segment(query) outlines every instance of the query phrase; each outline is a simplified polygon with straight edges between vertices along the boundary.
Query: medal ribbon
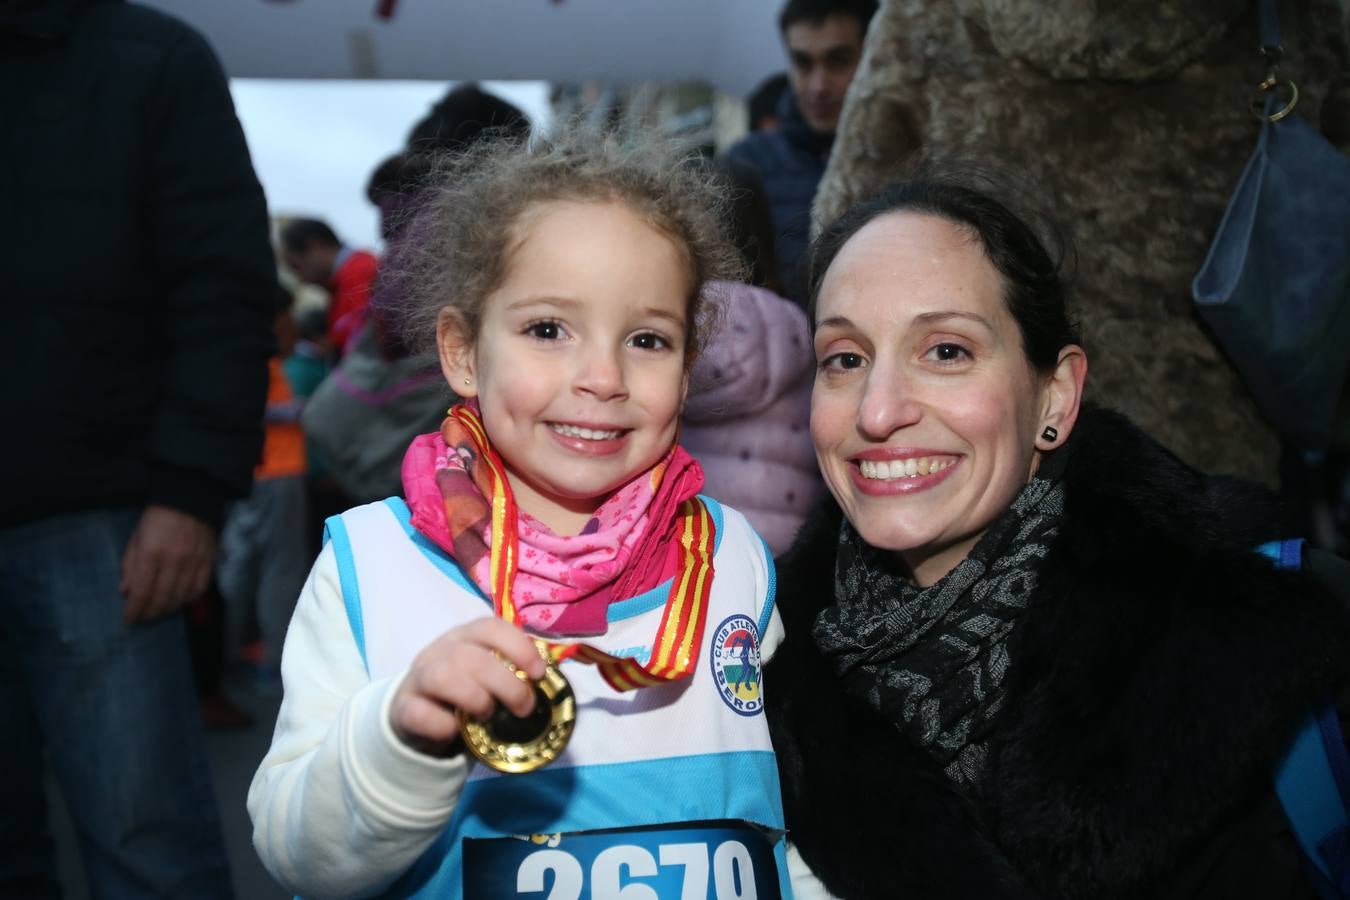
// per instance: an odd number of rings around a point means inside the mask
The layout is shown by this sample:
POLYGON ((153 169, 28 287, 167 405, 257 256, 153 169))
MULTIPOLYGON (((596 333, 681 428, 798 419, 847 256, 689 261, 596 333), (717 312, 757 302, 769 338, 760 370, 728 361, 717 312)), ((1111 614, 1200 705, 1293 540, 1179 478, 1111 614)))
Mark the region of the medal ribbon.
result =
MULTIPOLYGON (((705 504, 695 497, 680 504, 677 514, 680 564, 672 582, 649 662, 644 666, 634 657, 617 657, 588 644, 545 642, 550 660, 555 664, 569 658, 597 666, 604 680, 618 692, 668 683, 691 674, 696 665, 705 625, 713 574, 712 554, 715 543, 715 526, 705 504)), ((449 412, 465 427, 491 477, 491 537, 489 577, 495 614, 509 622, 518 623, 512 592, 518 560, 517 510, 502 462, 489 443, 480 418, 464 405, 456 405, 449 412)))

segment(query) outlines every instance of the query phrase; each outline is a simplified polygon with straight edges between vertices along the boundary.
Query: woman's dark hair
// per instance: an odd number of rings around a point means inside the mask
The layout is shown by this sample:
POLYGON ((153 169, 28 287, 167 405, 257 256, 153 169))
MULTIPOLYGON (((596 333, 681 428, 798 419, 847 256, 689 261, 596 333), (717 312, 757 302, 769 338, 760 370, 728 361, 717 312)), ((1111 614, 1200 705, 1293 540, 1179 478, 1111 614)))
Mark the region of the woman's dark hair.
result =
POLYGON ((868 223, 889 213, 910 212, 940 217, 966 230, 978 241, 987 258, 1002 277, 1005 287, 1004 300, 1021 333, 1024 353, 1035 370, 1047 373, 1057 365, 1059 352, 1066 345, 1081 343, 1076 324, 1070 320, 1066 306, 1066 290, 1061 271, 1068 244, 1058 229, 1046 221, 1046 230, 1058 252, 1052 255, 1034 227, 993 195, 994 191, 1008 190, 997 177, 986 174, 934 174, 923 174, 888 187, 849 208, 820 234, 812 247, 809 280, 809 308, 813 316, 825 274, 843 246, 868 223))

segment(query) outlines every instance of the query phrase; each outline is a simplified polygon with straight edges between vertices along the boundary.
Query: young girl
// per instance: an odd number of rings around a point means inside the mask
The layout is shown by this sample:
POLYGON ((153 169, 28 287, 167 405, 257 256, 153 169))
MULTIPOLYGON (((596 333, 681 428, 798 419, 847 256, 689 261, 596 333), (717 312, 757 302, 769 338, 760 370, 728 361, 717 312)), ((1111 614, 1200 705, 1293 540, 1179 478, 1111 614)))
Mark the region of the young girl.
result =
POLYGON ((417 438, 404 461, 405 497, 359 507, 329 521, 326 544, 297 605, 282 661, 285 694, 273 742, 247 798, 259 854, 276 879, 301 894, 318 896, 627 898, 788 896, 777 771, 762 714, 759 666, 783 636, 773 604, 774 576, 762 543, 740 514, 698 494, 703 473, 676 441, 677 424, 698 339, 700 290, 708 280, 737 275, 706 173, 657 148, 624 148, 593 136, 577 135, 527 148, 507 143, 487 144, 454 162, 420 226, 425 247, 408 265, 405 318, 434 338, 450 388, 464 399, 437 433, 417 438), (541 638, 570 683, 576 705, 575 733, 550 765, 524 774, 501 774, 466 754, 461 724, 503 710, 525 717, 538 702, 531 681, 545 676, 545 663, 531 636, 541 638))

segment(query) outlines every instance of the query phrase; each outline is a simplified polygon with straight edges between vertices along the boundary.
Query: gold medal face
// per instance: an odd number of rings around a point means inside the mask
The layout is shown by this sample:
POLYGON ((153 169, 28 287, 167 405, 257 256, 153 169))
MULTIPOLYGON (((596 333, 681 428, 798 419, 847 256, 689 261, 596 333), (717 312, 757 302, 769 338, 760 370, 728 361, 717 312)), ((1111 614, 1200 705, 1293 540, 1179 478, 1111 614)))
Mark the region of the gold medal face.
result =
MULTIPOLYGON (((542 679, 534 684, 536 699, 535 711, 524 718, 515 716, 499 705, 487 720, 472 719, 459 712, 460 726, 466 746, 472 754, 485 764, 498 771, 515 774, 533 771, 555 760, 566 747, 575 725, 576 701, 570 684, 553 664, 549 664, 542 679)), ((516 669, 517 676, 524 679, 524 673, 516 669)))

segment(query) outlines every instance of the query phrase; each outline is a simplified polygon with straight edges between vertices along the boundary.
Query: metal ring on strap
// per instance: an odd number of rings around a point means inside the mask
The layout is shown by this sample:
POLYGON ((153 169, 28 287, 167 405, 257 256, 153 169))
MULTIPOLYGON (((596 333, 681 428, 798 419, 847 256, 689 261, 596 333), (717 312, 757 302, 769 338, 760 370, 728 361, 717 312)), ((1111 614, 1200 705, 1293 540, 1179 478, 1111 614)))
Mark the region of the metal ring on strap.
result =
POLYGON ((1256 118, 1272 123, 1277 122, 1290 114, 1298 102, 1299 92, 1294 82, 1288 79, 1281 79, 1272 73, 1265 78, 1257 87, 1256 92, 1249 104, 1249 109, 1256 118), (1283 99, 1283 105, 1272 112, 1269 112, 1271 96, 1279 100, 1282 92, 1287 95, 1287 99, 1283 99))

